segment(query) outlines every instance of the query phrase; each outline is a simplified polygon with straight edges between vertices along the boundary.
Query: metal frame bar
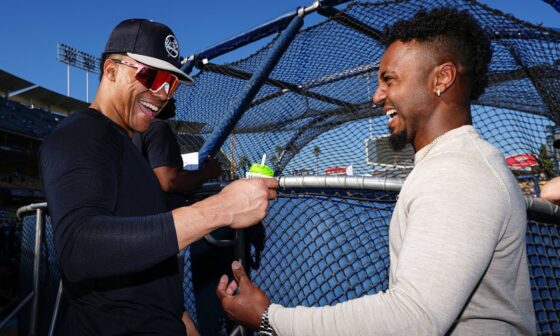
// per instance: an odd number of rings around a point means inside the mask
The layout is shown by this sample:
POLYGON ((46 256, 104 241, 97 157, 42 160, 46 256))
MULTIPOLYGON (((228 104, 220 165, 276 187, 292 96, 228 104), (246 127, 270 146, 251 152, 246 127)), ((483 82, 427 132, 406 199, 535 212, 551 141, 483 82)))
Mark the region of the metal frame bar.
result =
MULTIPOLYGON (((400 192, 405 179, 399 178, 372 176, 284 176, 278 178, 280 189, 323 189, 327 188, 338 189, 368 190, 400 192)), ((560 218, 560 206, 547 201, 541 198, 529 196, 525 196, 526 208, 528 210, 555 217, 560 218)), ((206 183, 196 192, 212 192, 217 193, 229 183, 224 182, 218 183, 206 183)))
POLYGON ((237 35, 225 41, 210 47, 196 54, 192 55, 185 59, 181 70, 189 74, 195 65, 200 61, 205 59, 209 60, 217 57, 234 50, 286 29, 292 20, 302 11, 306 15, 316 11, 320 8, 326 8, 335 6, 351 1, 349 0, 318 0, 308 7, 302 7, 284 14, 279 17, 254 28, 246 32, 237 35))
POLYGON ((41 250, 41 243, 43 238, 44 218, 44 214, 43 209, 37 207, 36 212, 36 226, 35 239, 34 256, 33 279, 33 288, 34 296, 31 308, 30 323, 30 331, 29 335, 32 336, 36 335, 37 327, 37 320, 39 305, 40 288, 39 287, 40 274, 41 250))
MULTIPOLYGON (((267 78, 264 82, 269 85, 282 89, 280 91, 254 101, 248 107, 253 107, 271 99, 288 92, 292 92, 303 96, 315 99, 347 108, 354 109, 359 107, 355 104, 351 103, 310 91, 308 89, 298 85, 284 81, 267 78)), ((206 70, 236 78, 247 80, 254 76, 253 74, 227 66, 208 63, 201 67, 206 70)))
POLYGON ((340 24, 356 31, 362 34, 375 40, 380 40, 384 34, 379 30, 375 29, 345 13, 344 12, 331 7, 327 7, 325 8, 319 8, 318 13, 340 24))
POLYGON ((34 251, 33 279, 32 290, 14 309, 0 324, 0 330, 8 323, 10 319, 24 307, 28 303, 33 299, 31 304, 30 323, 29 335, 34 336, 37 332, 37 320, 39 305, 39 289, 40 271, 41 243, 43 239, 43 233, 45 214, 44 210, 48 207, 46 202, 36 203, 19 208, 16 212, 17 218, 21 220, 24 213, 36 211, 36 225, 34 251))
POLYGON ((399 192, 404 182, 404 179, 400 178, 369 176, 332 176, 287 176, 279 178, 279 187, 285 189, 319 189, 330 188, 343 189, 366 190, 389 191, 399 192))
POLYGON ((53 313, 51 319, 48 336, 50 336, 54 335, 54 332, 58 315, 59 308, 63 290, 63 287, 62 280, 60 280, 57 294, 55 302, 54 307, 53 313))
POLYGON ((0 322, 0 330, 2 330, 7 323, 33 298, 35 292, 31 292, 14 308, 4 320, 0 322))
POLYGON ((286 29, 282 32, 280 36, 272 47, 267 58, 246 84, 244 89, 240 92, 232 108, 229 112, 222 120, 199 151, 199 166, 203 166, 207 157, 215 155, 219 150, 241 117, 248 109, 250 104, 292 41, 303 24, 303 18, 306 12, 301 8, 297 16, 294 17, 286 29))

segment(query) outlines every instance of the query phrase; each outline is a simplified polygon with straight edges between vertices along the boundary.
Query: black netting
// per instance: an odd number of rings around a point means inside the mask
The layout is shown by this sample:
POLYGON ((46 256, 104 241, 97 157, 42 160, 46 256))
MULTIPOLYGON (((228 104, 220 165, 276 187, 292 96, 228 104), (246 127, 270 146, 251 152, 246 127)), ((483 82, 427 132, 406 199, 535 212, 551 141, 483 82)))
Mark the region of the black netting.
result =
MULTIPOLYGON (((388 229, 397 194, 392 192, 339 190, 335 189, 311 190, 283 190, 276 201, 272 202, 269 214, 262 224, 247 230, 246 238, 250 257, 248 264, 253 281, 271 297, 272 302, 291 307, 298 305, 313 306, 331 305, 387 289, 389 268, 388 229)), ((527 230, 527 248, 531 280, 531 286, 539 335, 556 335, 560 333, 560 230, 558 218, 544 218, 530 214, 527 230)), ((214 300, 200 302, 200 290, 185 282, 185 306, 196 319, 200 317, 199 307, 214 300)), ((231 323, 228 327, 220 307, 205 310, 212 321, 218 324, 221 335, 227 335, 226 330, 231 330, 231 323)), ((208 280, 215 283, 220 275, 229 272, 226 265, 206 264, 206 268, 214 269, 215 278, 208 280)), ((191 271, 188 257, 185 261, 186 281, 190 281, 200 270, 191 271)), ((217 329, 201 326, 201 332, 213 335, 217 329)), ((220 259, 231 262, 231 255, 224 253, 220 259)))
POLYGON ((274 202, 262 227, 260 236, 252 234, 253 250, 253 279, 264 291, 270 295, 273 302, 287 306, 303 305, 310 306, 320 306, 333 304, 387 289, 389 260, 388 245, 388 233, 389 221, 394 206, 395 194, 371 194, 355 193, 344 191, 332 191, 325 194, 297 193, 285 194, 274 202))
POLYGON ((530 218, 535 216, 530 216, 527 232, 527 248, 529 263, 531 282, 532 294, 536 316, 538 323, 538 335, 560 335, 560 228, 558 218, 554 219, 530 218))
MULTIPOLYGON (((243 173, 250 163, 259 162, 263 153, 267 154, 278 175, 301 174, 323 174, 326 168, 352 165, 354 174, 406 175, 410 169, 410 158, 402 157, 394 158, 394 154, 384 145, 382 137, 387 134, 386 118, 380 109, 372 107, 371 100, 376 87, 376 68, 385 48, 377 41, 384 27, 399 20, 412 17, 417 10, 444 6, 465 9, 474 15, 491 37, 494 53, 490 68, 490 86, 473 106, 474 123, 484 137, 501 149, 505 157, 526 152, 544 158, 551 143, 546 126, 556 127, 560 109, 560 32, 524 22, 472 1, 438 0, 412 0, 408 1, 374 1, 367 3, 353 3, 330 19, 301 31, 296 37, 222 148, 221 160, 238 175, 243 173)), ((264 60, 270 48, 270 44, 247 58, 229 64, 199 64, 201 71, 195 75, 196 85, 182 88, 177 92, 178 107, 177 122, 183 125, 180 135, 206 139, 236 99, 248 79, 264 60)))
MULTIPOLYGON (((273 302, 289 306, 299 305, 318 306, 337 303, 368 294, 373 294, 388 287, 389 254, 388 249, 388 226, 396 198, 396 193, 341 190, 323 190, 319 192, 310 190, 283 190, 271 205, 267 218, 259 225, 246 230, 247 251, 249 256, 248 265, 252 278, 271 298, 273 302)), ((221 274, 231 274, 230 267, 233 255, 222 247, 196 246, 194 263, 205 261, 204 269, 192 267, 192 251, 185 254, 185 269, 184 288, 185 306, 204 335, 218 334, 225 335, 234 326, 224 315, 214 294, 215 285, 221 274), (200 287, 200 272, 213 275, 205 279, 212 287, 200 287), (201 316, 201 309, 205 311, 205 316, 201 316)))
MULTIPOLYGON (((60 279, 58 260, 54 247, 53 231, 49 216, 47 216, 43 230, 43 238, 41 242, 41 252, 39 278, 39 303, 38 308, 37 335, 47 335, 48 333, 60 279)), ((36 215, 24 216, 22 223, 21 257, 20 262, 20 300, 23 300, 29 293, 33 291, 33 273, 36 225, 36 215)), ((20 335, 29 335, 31 307, 30 301, 18 316, 19 323, 18 328, 20 335)))
MULTIPOLYGON (((246 239, 249 258, 248 265, 252 278, 271 298, 273 302, 288 306, 302 305, 313 306, 329 305, 387 289, 389 268, 388 227, 397 196, 395 192, 340 190, 336 189, 300 190, 283 190, 272 204, 268 215, 263 224, 246 230, 246 239)), ((527 246, 533 299, 538 325, 538 335, 556 335, 560 333, 560 233, 559 220, 530 212, 527 230, 527 246)), ((184 306, 205 335, 226 335, 235 326, 225 316, 214 294, 214 289, 221 274, 228 273, 233 256, 231 249, 211 246, 202 240, 185 251, 184 264, 184 306)), ((46 217, 41 256, 39 318, 39 334, 46 334, 51 318, 60 275, 55 255, 50 218, 46 217)), ((36 216, 30 215, 23 218, 22 227, 20 273, 20 298, 24 297, 32 290, 34 241, 36 216)), ((28 332, 30 305, 19 314, 19 326, 22 336, 28 332)), ((217 236, 222 239, 231 237, 229 231, 217 236)))
POLYGON ((234 258, 231 248, 217 247, 210 246, 206 241, 202 240, 192 244, 189 248, 185 250, 183 286, 184 294, 184 306, 197 326, 199 330, 202 330, 204 335, 224 335, 234 327, 234 323, 227 318, 215 293, 215 289, 222 274, 231 274, 230 266, 234 258))

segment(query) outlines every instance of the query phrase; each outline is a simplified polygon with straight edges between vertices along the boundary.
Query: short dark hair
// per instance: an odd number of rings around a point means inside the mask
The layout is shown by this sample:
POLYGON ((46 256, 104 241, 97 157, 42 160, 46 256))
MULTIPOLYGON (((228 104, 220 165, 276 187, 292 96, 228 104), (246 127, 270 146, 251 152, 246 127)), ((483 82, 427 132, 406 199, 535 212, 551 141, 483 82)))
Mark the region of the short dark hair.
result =
POLYGON ((396 41, 408 42, 414 40, 421 42, 426 42, 431 45, 433 50, 442 57, 442 61, 454 61, 463 65, 466 69, 467 75, 471 84, 471 99, 475 100, 483 93, 488 83, 488 69, 492 54, 490 41, 485 32, 473 16, 465 10, 461 11, 450 8, 438 8, 428 12, 420 10, 413 18, 396 22, 393 26, 385 28, 384 42, 387 46, 396 41))
POLYGON ((101 82, 104 72, 104 64, 106 60, 109 55, 108 53, 103 53, 100 62, 100 70, 99 81, 101 82))
POLYGON ((104 73, 104 64, 107 59, 111 56, 111 57, 114 55, 120 55, 116 58, 120 58, 120 56, 126 56, 125 54, 112 53, 108 53, 106 52, 102 54, 100 62, 100 71, 99 80, 100 82, 102 78, 104 73))

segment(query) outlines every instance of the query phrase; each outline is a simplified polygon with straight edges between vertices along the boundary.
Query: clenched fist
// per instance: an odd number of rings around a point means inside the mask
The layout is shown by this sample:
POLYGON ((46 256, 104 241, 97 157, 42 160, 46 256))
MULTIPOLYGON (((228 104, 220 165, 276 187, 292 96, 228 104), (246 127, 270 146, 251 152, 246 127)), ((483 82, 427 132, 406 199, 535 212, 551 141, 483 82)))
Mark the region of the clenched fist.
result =
POLYGON ((216 197, 219 197, 225 213, 229 214, 231 217, 230 227, 235 229, 244 228, 257 224, 266 217, 269 201, 276 198, 276 190, 278 187, 278 180, 269 178, 261 179, 243 179, 235 181, 222 190, 216 197))

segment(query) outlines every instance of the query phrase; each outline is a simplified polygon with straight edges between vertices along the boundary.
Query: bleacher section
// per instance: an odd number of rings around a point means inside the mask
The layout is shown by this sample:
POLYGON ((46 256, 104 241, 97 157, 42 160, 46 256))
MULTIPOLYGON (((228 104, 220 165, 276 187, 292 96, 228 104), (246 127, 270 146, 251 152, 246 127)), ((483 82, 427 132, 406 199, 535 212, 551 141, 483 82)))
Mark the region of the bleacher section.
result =
POLYGON ((0 164, 0 199, 17 196, 35 197, 39 188, 39 181, 37 175, 37 159, 36 154, 41 142, 54 128, 58 122, 71 112, 87 107, 87 103, 55 92, 41 87, 7 72, 0 70, 0 153, 2 157, 0 164))
POLYGON ((88 107, 87 103, 41 87, 2 70, 0 70, 0 120, 0 133, 5 132, 41 140, 51 131, 59 120, 70 113, 88 107))
POLYGON ((59 121, 63 118, 63 116, 50 113, 46 111, 35 108, 31 108, 20 103, 8 100, 4 98, 0 98, 0 130, 27 137, 30 137, 42 140, 47 136, 57 123, 59 121))

